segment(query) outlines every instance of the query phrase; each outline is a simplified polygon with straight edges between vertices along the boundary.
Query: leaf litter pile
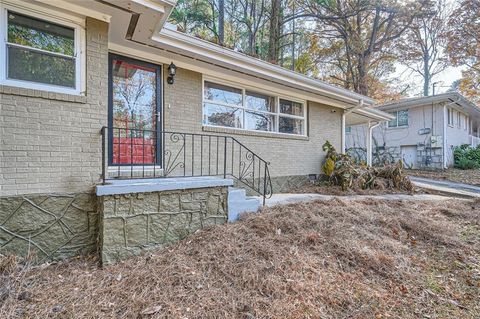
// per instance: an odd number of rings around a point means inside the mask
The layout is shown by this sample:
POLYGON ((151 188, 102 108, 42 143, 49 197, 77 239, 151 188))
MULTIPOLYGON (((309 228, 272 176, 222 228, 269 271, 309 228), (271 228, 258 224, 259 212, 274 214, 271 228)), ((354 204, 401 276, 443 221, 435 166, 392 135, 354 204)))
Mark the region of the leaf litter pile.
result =
POLYGON ((245 215, 242 221, 203 230, 163 250, 158 250, 113 266, 99 268, 95 258, 81 258, 51 265, 27 268, 8 256, 0 262, 0 318, 480 318, 480 202, 456 200, 430 202, 380 201, 375 200, 351 201, 331 200, 262 209, 262 213, 245 215))

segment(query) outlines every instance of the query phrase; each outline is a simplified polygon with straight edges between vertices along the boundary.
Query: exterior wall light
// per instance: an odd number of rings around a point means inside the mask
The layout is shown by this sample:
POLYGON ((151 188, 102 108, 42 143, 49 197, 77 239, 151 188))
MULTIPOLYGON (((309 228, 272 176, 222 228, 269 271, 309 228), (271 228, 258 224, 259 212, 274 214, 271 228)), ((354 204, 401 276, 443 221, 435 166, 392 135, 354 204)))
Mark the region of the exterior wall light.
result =
POLYGON ((173 84, 174 82, 174 78, 176 74, 176 65, 172 62, 168 67, 168 74, 167 83, 169 84, 173 84))

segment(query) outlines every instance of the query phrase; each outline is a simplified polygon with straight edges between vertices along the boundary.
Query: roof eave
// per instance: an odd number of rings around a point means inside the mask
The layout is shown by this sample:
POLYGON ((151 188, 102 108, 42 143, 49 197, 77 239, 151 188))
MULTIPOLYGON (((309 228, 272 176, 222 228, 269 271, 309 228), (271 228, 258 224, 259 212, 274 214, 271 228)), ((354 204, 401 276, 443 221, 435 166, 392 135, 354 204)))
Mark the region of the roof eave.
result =
POLYGON ((368 97, 346 90, 289 70, 281 67, 247 55, 185 34, 181 32, 167 29, 163 29, 159 34, 153 36, 152 40, 160 44, 183 52, 187 52, 199 60, 207 60, 220 65, 228 65, 235 68, 240 71, 268 79, 273 79, 328 96, 336 99, 340 99, 350 104, 355 104, 362 100, 367 104, 372 105, 376 102, 368 97))

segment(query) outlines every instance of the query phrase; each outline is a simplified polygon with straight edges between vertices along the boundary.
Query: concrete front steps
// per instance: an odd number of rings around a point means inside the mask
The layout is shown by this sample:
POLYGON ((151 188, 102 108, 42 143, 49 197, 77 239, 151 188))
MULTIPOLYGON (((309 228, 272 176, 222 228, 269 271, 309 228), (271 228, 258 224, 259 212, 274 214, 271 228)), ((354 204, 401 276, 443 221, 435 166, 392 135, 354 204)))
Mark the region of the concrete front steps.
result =
POLYGON ((228 221, 231 222, 238 220, 241 214, 249 212, 257 212, 262 204, 260 197, 252 197, 246 196, 246 190, 241 188, 229 187, 228 190, 228 221))

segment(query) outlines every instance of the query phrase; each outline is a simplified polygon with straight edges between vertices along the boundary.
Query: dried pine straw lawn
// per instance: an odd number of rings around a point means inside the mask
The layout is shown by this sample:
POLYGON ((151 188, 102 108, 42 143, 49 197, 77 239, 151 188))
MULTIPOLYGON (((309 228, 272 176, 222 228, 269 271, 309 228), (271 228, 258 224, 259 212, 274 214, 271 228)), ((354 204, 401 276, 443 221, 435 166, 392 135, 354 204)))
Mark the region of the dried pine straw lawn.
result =
POLYGON ((98 268, 96 261, 83 259, 27 270, 3 260, 0 318, 269 318, 480 318, 480 202, 454 201, 429 203, 365 201, 347 203, 335 200, 264 209, 264 213, 248 216, 241 222, 212 228, 200 232, 166 249, 102 269, 98 268))

